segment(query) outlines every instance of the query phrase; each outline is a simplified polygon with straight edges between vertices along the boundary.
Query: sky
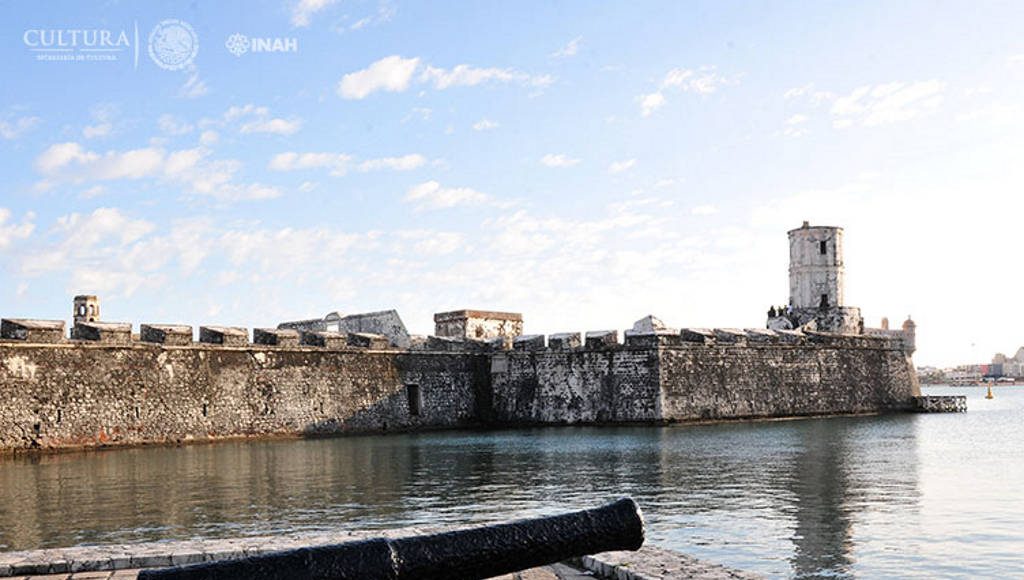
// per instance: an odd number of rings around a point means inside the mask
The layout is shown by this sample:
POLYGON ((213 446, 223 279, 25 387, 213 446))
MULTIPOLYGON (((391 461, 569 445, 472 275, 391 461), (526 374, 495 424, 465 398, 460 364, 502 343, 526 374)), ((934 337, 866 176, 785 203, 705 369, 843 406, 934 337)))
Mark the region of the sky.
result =
POLYGON ((433 312, 470 308, 523 312, 528 334, 625 328, 650 313, 677 327, 763 327, 767 308, 788 301, 788 230, 808 222, 845 227, 846 304, 861 307, 868 326, 913 316, 918 325, 917 365, 981 362, 1024 345, 1019 226, 1024 216, 1024 2, 420 2, 303 0, 196 2, 2 1, 0 117, 0 316, 70 319, 73 294, 99 294, 105 320, 265 327, 287 320, 397 308, 412 333, 431 333, 433 312))

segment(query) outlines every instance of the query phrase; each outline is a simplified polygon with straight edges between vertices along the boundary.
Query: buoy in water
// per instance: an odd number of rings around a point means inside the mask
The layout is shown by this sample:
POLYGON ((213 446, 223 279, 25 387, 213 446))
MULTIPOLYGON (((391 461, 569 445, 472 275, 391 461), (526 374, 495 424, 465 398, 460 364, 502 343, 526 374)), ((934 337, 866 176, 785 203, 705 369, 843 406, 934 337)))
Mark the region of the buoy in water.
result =
POLYGON ((994 397, 991 386, 990 384, 988 387, 987 393, 985 397, 987 399, 993 399, 994 397))

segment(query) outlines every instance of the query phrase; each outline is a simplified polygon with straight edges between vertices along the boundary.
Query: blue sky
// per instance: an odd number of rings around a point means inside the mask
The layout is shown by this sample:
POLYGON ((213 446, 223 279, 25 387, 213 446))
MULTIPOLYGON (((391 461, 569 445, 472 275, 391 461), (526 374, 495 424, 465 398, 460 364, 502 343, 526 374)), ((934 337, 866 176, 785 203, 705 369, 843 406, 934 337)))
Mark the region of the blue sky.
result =
POLYGON ((297 318, 397 307, 412 332, 428 333, 433 312, 465 307, 522 311, 530 333, 625 327, 651 312, 674 326, 759 327, 769 305, 787 301, 787 230, 805 221, 846 227, 847 303, 862 307, 869 325, 913 314, 919 329, 919 365, 977 361, 1024 344, 1024 317, 1018 309, 1024 99, 1024 4, 1008 2, 831 2, 428 3, 306 0, 269 2, 4 2, 0 98, 0 297, 3 317, 69 318, 72 294, 98 293, 108 320, 266 326, 297 318), (33 30, 124 29, 130 40, 114 61, 38 61, 33 30), (181 70, 165 70, 149 57, 148 36, 167 19, 183 20, 195 31, 199 52, 181 70), (224 44, 232 34, 295 40, 297 51, 232 54, 224 44))

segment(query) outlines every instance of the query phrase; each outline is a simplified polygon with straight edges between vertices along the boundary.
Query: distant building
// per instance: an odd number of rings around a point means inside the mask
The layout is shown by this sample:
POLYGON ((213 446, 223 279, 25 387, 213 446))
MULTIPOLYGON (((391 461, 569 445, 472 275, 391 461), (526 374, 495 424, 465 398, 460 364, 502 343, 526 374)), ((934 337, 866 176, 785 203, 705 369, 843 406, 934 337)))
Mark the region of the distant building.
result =
POLYGON ((347 315, 343 315, 336 311, 329 313, 322 318, 283 322, 278 325, 278 329, 291 329, 300 331, 311 332, 371 333, 386 336, 395 347, 408 348, 411 343, 411 338, 397 311, 393 310, 382 311, 347 315))
POLYGON ((1024 347, 1020 347, 1012 358, 1002 353, 998 353, 993 357, 991 366, 999 368, 999 373, 991 376, 1002 376, 1016 378, 1024 378, 1024 347))

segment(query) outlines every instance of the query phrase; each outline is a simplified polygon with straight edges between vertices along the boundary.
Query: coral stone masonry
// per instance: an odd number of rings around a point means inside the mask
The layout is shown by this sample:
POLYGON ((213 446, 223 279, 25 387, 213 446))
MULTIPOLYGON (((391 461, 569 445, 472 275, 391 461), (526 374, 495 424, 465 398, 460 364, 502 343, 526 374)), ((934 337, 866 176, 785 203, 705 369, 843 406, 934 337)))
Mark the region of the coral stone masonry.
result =
POLYGON ((840 229, 803 227, 793 239, 808 247, 791 253, 799 264, 790 271, 795 309, 770 312, 768 328, 671 328, 652 315, 642 318, 621 336, 616 329, 525 335, 520 313, 462 310, 435 314, 436 336, 410 336, 394 310, 285 323, 274 329, 248 329, 213 325, 201 326, 195 342, 190 325, 144 324, 133 338, 130 324, 88 320, 90 312, 98 316, 98 298, 90 295, 75 298, 75 322, 70 339, 64 337, 64 322, 3 318, 0 345, 0 452, 259 437, 307 436, 488 425, 642 423, 701 421, 928 410, 961 410, 963 405, 921 398, 911 359, 916 328, 910 321, 899 330, 855 328, 844 321, 842 282, 840 229), (801 324, 795 315, 815 294, 821 299, 812 321, 801 324), (841 323, 823 330, 833 318, 841 323))

